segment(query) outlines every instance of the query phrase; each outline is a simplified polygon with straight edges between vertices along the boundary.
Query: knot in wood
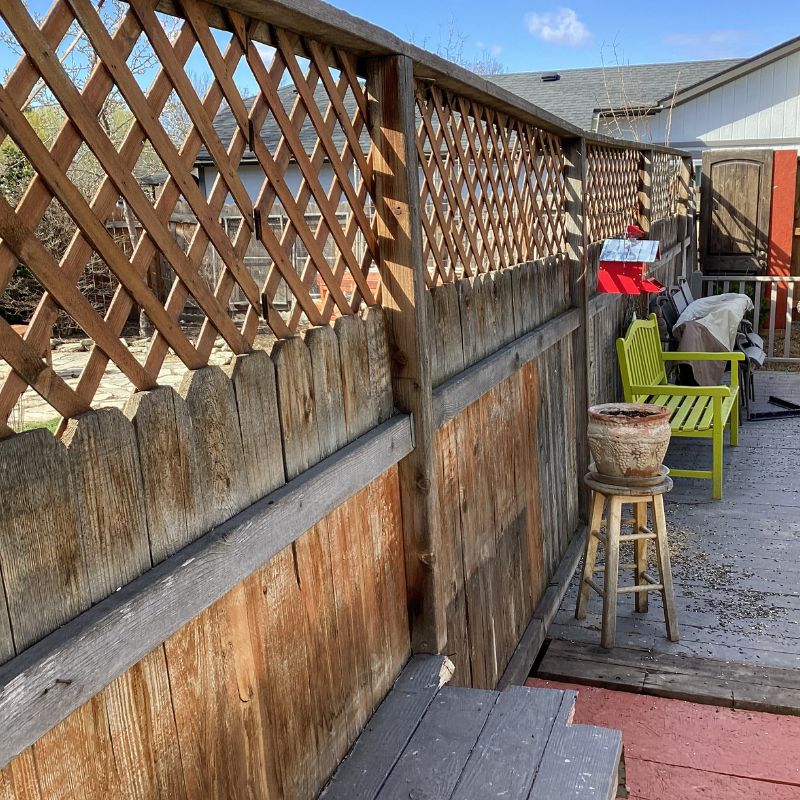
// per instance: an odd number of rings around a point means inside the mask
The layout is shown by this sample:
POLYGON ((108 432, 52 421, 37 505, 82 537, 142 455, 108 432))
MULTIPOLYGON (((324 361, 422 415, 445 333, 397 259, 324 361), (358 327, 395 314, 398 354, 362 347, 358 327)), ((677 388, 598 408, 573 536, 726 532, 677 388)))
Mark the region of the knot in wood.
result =
POLYGON ((419 489, 426 492, 430 490, 431 486, 431 481, 426 477, 422 476, 417 479, 416 484, 419 489))
POLYGON ((433 568, 436 562, 436 555, 431 552, 427 552, 423 553, 420 553, 418 557, 421 564, 425 567, 429 569, 433 568))
POLYGON ((408 361, 408 356, 404 351, 400 350, 395 350, 392 354, 392 358, 395 363, 399 366, 403 367, 407 365, 408 361))

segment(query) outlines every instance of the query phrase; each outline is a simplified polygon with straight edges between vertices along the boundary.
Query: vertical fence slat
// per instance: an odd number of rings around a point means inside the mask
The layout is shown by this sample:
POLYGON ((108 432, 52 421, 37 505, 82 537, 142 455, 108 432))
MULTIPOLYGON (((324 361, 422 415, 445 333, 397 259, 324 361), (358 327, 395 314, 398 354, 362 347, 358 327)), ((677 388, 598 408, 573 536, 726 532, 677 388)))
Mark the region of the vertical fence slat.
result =
POLYGON ((783 358, 789 358, 791 354, 791 343, 794 295, 795 282, 788 282, 785 317, 784 336, 784 341, 783 358))
POLYGON ((639 152, 639 166, 638 207, 638 224, 648 238, 651 230, 653 205, 653 177, 654 155, 653 151, 643 150, 639 152))
POLYGON ((191 423, 185 401, 171 388, 161 387, 154 390, 132 395, 125 407, 125 413, 134 423, 142 471, 144 504, 147 517, 152 563, 159 563, 203 533, 202 524, 198 517, 200 485, 191 434, 191 423))
MULTIPOLYGON (((574 415, 576 439, 577 476, 578 481, 589 467, 589 455, 587 434, 589 398, 589 344, 588 329, 589 323, 587 273, 587 234, 584 204, 584 195, 586 163, 586 143, 584 139, 575 139, 564 144, 565 174, 567 251, 570 274, 570 298, 572 306, 579 309, 581 314, 581 325, 573 334, 574 394, 574 415)), ((579 502, 581 514, 585 515, 588 508, 588 492, 582 488, 579 492, 579 502)))
POLYGON ((249 492, 241 498, 243 503, 253 503, 284 482, 284 472, 281 462, 281 443, 277 404, 277 395, 274 365, 265 351, 255 351, 246 355, 234 356, 229 371, 235 397, 242 445, 242 466, 247 480, 249 492))
POLYGON ((416 652, 440 652, 446 643, 445 612, 436 558, 441 542, 433 422, 428 313, 424 295, 426 288, 420 224, 418 159, 416 135, 413 64, 406 56, 394 56, 369 61, 366 85, 375 109, 371 124, 375 161, 377 230, 381 241, 380 266, 382 281, 382 299, 386 314, 393 362, 393 392, 397 408, 414 413, 415 451, 401 462, 399 469, 405 534, 408 599, 413 647, 416 652))
POLYGON ((754 322, 753 327, 756 334, 760 334, 761 310, 761 306, 762 286, 761 282, 755 281, 755 288, 754 311, 754 322))
POLYGON ((91 600, 80 538, 77 503, 66 448, 45 429, 27 432, 0 442, 0 454, 4 467, 0 472, 0 496, 3 513, 0 517, 0 565, 15 651, 20 652, 90 606, 91 600))
POLYGON ((768 345, 767 358, 774 358, 774 347, 777 307, 777 282, 770 280, 770 301, 769 322, 768 345))
POLYGON ((92 602, 98 602, 148 569, 151 565, 139 454, 133 424, 116 408, 107 408, 85 414, 70 422, 62 440, 68 449, 84 555, 92 602))

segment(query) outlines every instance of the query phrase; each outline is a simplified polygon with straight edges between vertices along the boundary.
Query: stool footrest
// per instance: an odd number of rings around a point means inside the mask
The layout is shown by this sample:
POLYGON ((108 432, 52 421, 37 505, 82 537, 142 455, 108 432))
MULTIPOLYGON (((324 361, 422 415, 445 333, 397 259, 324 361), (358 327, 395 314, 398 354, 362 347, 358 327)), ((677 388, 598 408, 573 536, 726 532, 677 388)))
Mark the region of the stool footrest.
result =
MULTIPOLYGON (((620 563, 618 567, 620 571, 625 570, 638 570, 639 568, 637 564, 633 563, 620 563)), ((604 564, 600 564, 595 567, 592 574, 602 574, 605 572, 605 568, 604 564)))
POLYGON ((660 591, 664 588, 662 584, 641 584, 630 586, 620 587, 616 588, 618 593, 626 593, 646 591, 660 591))
MULTIPOLYGON (((621 534, 618 538, 620 542, 634 541, 639 540, 654 540, 658 537, 656 534, 648 529, 642 529, 642 532, 633 534, 621 534)), ((592 531, 591 535, 597 538, 605 544, 607 541, 607 534, 597 531, 592 531)))
POLYGON ((590 587, 598 594, 602 597, 604 594, 604 590, 591 578, 587 577, 583 579, 586 584, 590 587))

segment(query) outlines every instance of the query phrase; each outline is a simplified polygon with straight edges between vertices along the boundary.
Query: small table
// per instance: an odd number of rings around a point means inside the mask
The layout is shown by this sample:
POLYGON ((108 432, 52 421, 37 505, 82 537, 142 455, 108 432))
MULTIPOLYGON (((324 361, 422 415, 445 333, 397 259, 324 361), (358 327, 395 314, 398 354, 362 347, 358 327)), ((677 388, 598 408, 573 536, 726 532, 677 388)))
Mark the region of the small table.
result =
POLYGON ((662 596, 668 639, 678 641, 679 635, 663 501, 663 495, 672 490, 673 482, 668 476, 650 486, 629 486, 603 483, 591 472, 584 477, 585 484, 592 490, 592 502, 583 569, 576 610, 576 619, 586 618, 590 588, 603 598, 601 645, 610 650, 615 646, 617 596, 621 593, 635 593, 635 607, 637 612, 646 613, 648 609, 648 591, 659 591, 662 596), (600 541, 605 547, 604 581, 602 587, 595 582, 597 552, 600 541), (634 542, 634 563, 619 565, 620 542, 634 542), (648 548, 650 539, 655 542, 659 577, 655 578, 648 572, 648 548), (632 569, 634 574, 634 585, 620 587, 618 583, 619 569, 632 569), (622 517, 624 505, 633 505, 634 517, 622 517), (633 533, 621 534, 622 525, 630 526, 633 533), (648 511, 652 511, 652 528, 648 526, 648 511), (603 512, 607 505, 607 517, 603 519, 603 512))

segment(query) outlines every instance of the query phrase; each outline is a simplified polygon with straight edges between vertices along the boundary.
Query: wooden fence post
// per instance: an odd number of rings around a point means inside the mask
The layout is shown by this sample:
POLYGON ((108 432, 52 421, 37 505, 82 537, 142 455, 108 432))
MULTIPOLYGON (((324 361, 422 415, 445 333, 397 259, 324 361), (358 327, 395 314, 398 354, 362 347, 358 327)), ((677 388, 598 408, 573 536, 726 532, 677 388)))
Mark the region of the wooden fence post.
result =
POLYGON ((687 265, 690 255, 691 243, 687 244, 687 239, 691 232, 690 202, 691 160, 682 158, 679 165, 678 184, 678 203, 677 212, 679 217, 678 224, 678 234, 681 251, 681 276, 688 279, 687 265))
POLYGON ((446 621, 440 569, 441 543, 430 354, 419 201, 420 191, 416 139, 413 61, 405 56, 390 56, 369 61, 367 75, 376 188, 376 211, 382 285, 382 303, 386 313, 392 361, 392 381, 395 404, 400 410, 412 413, 415 448, 399 465, 406 563, 407 596, 413 653, 439 653, 446 645, 446 621))
POLYGON ((638 199, 639 225, 645 233, 645 237, 649 238, 651 228, 652 216, 652 178, 654 158, 654 151, 650 150, 641 150, 640 155, 639 182, 638 199))
POLYGON ((695 168, 691 158, 685 158, 683 162, 683 170, 685 170, 687 191, 687 236, 689 243, 687 247, 688 261, 686 272, 686 278, 690 281, 692 274, 699 269, 697 252, 699 193, 699 189, 696 183, 695 168))
POLYGON ((563 139, 565 189, 566 235, 567 252, 570 268, 571 305, 580 311, 581 321, 573 336, 573 361, 576 381, 575 392, 576 450, 579 487, 579 510, 582 519, 586 520, 588 508, 588 492, 584 489, 583 477, 588 469, 589 455, 587 435, 590 371, 588 293, 588 242, 587 221, 584 203, 584 188, 586 184, 586 142, 584 138, 563 139))

